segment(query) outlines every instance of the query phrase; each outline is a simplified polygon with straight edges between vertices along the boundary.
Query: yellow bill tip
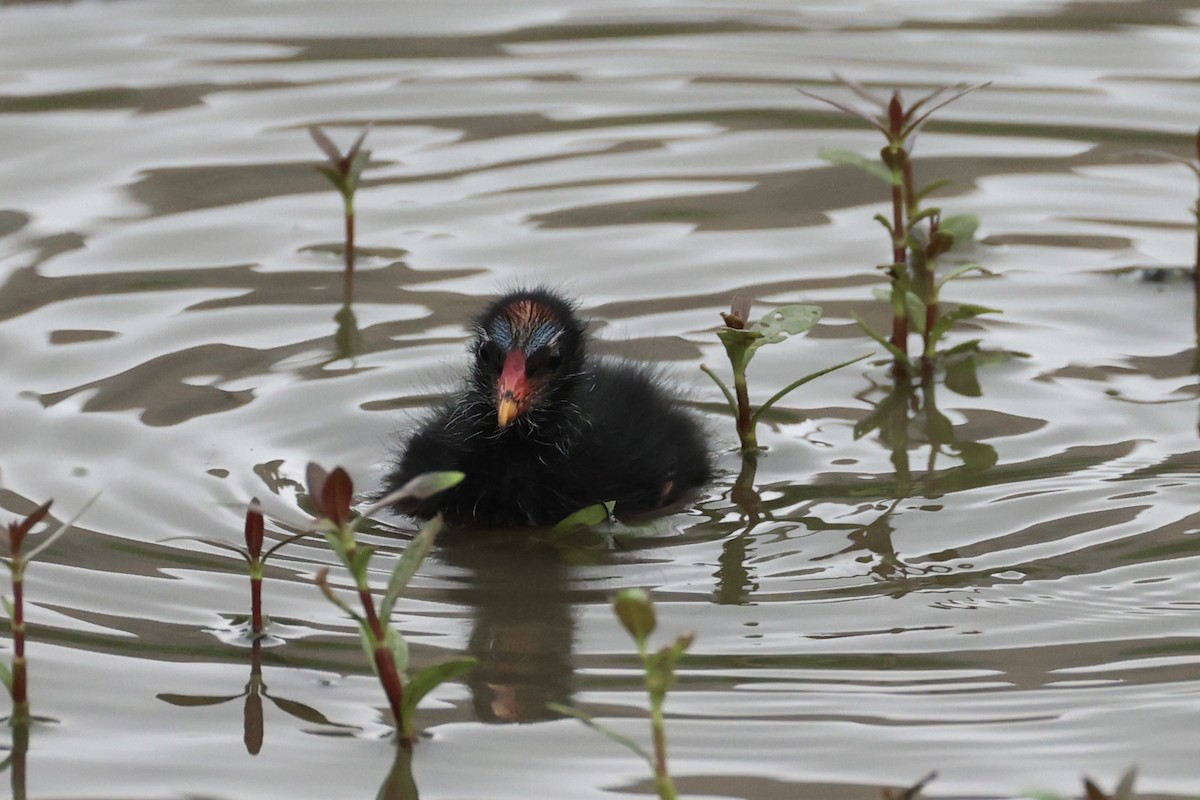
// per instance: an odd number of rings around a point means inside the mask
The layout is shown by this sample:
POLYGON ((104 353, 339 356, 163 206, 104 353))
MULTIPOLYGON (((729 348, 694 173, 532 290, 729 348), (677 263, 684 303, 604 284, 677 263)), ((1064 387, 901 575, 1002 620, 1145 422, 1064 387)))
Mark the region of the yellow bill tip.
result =
POLYGON ((501 399, 498 405, 498 425, 501 429, 505 428, 517 417, 519 412, 517 403, 512 397, 506 397, 501 399))

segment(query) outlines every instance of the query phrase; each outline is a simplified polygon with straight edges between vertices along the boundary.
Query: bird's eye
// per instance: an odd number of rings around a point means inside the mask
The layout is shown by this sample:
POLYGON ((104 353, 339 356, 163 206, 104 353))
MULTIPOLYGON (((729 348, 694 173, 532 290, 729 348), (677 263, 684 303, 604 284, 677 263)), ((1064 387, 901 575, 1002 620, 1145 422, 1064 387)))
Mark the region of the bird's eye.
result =
POLYGON ((494 341, 489 339, 485 339, 478 344, 477 355, 477 359, 482 366, 497 372, 503 367, 504 359, 504 352, 502 347, 494 341))
POLYGON ((531 376, 542 371, 556 372, 562 365, 562 355, 557 347, 543 347, 534 352, 528 359, 526 363, 526 374, 531 376))

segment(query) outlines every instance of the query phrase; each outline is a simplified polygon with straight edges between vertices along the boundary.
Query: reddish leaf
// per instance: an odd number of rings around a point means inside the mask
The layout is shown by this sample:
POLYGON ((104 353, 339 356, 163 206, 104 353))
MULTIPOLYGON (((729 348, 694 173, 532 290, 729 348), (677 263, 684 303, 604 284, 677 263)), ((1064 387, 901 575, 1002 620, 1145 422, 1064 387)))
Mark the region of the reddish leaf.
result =
POLYGON ((24 538, 32 528, 46 517, 53 501, 48 501, 40 506, 18 523, 9 524, 10 544, 10 549, 13 554, 19 553, 22 547, 24 538))
POLYGON ((893 137, 900 138, 903 128, 905 120, 905 116, 900 91, 895 89, 888 105, 888 116, 890 131, 893 137))
POLYGON ((257 498, 253 498, 247 510, 245 524, 244 533, 247 551, 253 561, 260 561, 264 539, 264 519, 260 504, 257 498))
POLYGON ((318 503, 327 477, 326 471, 315 463, 311 462, 307 465, 305 481, 307 492, 312 499, 314 503, 318 503))
POLYGON ((349 521, 353 490, 352 480, 346 471, 341 467, 337 467, 329 474, 324 482, 319 499, 319 507, 323 515, 339 527, 349 521))

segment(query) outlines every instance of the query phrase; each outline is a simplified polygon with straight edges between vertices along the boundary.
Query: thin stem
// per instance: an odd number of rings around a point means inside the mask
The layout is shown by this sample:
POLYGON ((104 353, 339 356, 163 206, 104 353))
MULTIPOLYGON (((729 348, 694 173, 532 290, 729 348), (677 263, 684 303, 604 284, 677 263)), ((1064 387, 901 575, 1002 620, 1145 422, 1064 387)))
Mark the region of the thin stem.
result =
POLYGON ((345 232, 344 253, 345 265, 343 278, 344 282, 343 289, 343 303, 347 308, 353 303, 354 272, 355 264, 355 215, 352 196, 346 198, 345 205, 345 232))
POLYGON ((738 413, 738 408, 736 400, 725 383, 716 375, 714 371, 705 364, 700 364, 701 371, 708 375, 717 385, 721 390, 735 418, 738 413))
POLYGON ((738 365, 734 365, 734 385, 737 401, 737 428, 741 445, 743 451, 758 450, 758 445, 756 436, 755 421, 751 411, 745 367, 745 363, 738 365))
POLYGON ((665 695, 661 693, 651 693, 651 712, 655 765, 655 782, 660 800, 674 800, 677 796, 673 779, 668 770, 667 763, 665 725, 663 706, 665 695))
MULTIPOLYGON (((907 358, 908 321, 901 277, 907 261, 905 242, 907 230, 904 213, 903 178, 893 167, 892 198, 893 219, 892 224, 892 264, 890 271, 892 282, 893 325, 891 339, 891 343, 907 358)), ((902 157, 903 148, 896 148, 897 157, 902 157)))
POLYGON ((11 756, 11 783, 13 800, 26 800, 27 768, 27 755, 29 747, 30 727, 28 717, 18 721, 14 712, 12 723, 13 730, 11 756))
POLYGON ((24 615, 24 571, 26 562, 23 556, 14 553, 11 561, 13 593, 12 630, 14 653, 12 665, 12 677, 11 692, 13 704, 12 724, 27 724, 29 720, 29 706, 26 649, 26 625, 24 615))
POLYGON ((406 748, 412 748, 413 738, 403 712, 404 688, 393 654, 387 645, 386 631, 378 616, 375 606, 374 598, 367 587, 360 585, 358 592, 368 626, 374 639, 373 656, 377 673, 386 695, 401 738, 401 745, 406 748))
POLYGON ((263 632, 262 597, 262 574, 252 575, 250 579, 251 597, 251 606, 252 632, 255 638, 261 636, 263 632))

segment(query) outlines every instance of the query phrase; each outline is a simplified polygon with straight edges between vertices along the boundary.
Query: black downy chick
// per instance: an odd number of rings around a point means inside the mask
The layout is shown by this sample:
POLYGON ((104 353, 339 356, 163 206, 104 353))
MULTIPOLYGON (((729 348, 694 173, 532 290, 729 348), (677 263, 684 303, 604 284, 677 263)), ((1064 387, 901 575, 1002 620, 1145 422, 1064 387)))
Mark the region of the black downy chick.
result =
POLYGON ((589 358, 586 353, 586 334, 571 302, 547 290, 539 288, 511 292, 497 299, 474 321, 470 372, 464 386, 408 439, 397 462, 384 481, 388 493, 425 471, 460 470, 467 476, 457 487, 417 503, 398 503, 395 511, 427 518, 439 512, 452 524, 485 527, 539 526, 552 524, 588 505, 615 499, 617 513, 635 513, 667 506, 711 477, 712 464, 706 437, 699 421, 645 368, 629 362, 589 358))

